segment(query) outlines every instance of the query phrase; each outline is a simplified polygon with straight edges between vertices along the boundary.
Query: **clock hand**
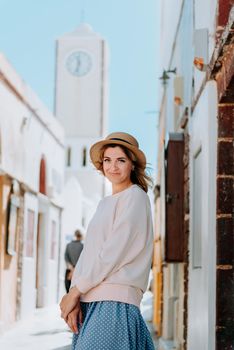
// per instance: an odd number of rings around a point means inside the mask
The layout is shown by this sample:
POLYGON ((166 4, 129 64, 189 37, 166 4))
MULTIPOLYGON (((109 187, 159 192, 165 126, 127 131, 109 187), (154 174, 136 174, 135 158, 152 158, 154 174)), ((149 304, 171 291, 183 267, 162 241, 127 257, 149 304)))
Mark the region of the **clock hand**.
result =
POLYGON ((76 60, 76 72, 79 72, 81 65, 81 61, 79 55, 76 60))

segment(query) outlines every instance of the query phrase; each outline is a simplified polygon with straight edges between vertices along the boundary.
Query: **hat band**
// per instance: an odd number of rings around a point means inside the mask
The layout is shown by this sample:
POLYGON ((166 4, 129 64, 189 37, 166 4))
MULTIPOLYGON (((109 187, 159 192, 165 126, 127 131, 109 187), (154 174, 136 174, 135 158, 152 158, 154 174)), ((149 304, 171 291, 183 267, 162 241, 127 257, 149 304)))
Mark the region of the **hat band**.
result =
POLYGON ((112 138, 108 140, 115 140, 125 142, 133 146, 130 142, 127 141, 120 138, 112 138))

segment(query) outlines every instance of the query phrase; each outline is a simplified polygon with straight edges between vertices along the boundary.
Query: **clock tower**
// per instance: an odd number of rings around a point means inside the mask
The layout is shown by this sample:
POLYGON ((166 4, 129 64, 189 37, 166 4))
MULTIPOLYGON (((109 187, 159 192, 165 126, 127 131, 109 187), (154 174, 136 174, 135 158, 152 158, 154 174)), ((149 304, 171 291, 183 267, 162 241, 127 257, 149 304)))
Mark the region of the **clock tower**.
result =
POLYGON ((104 182, 103 177, 94 170, 89 158, 89 149, 92 144, 102 138, 107 134, 107 80, 108 67, 107 45, 104 39, 98 34, 94 32, 90 26, 86 24, 82 24, 73 32, 64 35, 57 40, 56 51, 56 77, 55 100, 55 115, 61 122, 65 130, 67 152, 66 163, 66 179, 74 175, 77 179, 85 195, 89 200, 93 197, 102 197, 104 193, 104 182))

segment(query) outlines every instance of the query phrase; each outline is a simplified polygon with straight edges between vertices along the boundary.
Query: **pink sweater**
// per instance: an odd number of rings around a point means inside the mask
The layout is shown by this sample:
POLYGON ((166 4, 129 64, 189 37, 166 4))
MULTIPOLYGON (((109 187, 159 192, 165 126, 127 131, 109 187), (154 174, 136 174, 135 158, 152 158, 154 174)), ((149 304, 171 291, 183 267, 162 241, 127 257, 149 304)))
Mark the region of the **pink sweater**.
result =
POLYGON ((100 201, 96 211, 88 227, 83 251, 77 264, 73 276, 71 286, 77 285, 82 294, 81 301, 87 302, 109 300, 118 301, 133 304, 139 307, 144 291, 146 290, 152 258, 153 244, 153 235, 150 202, 147 194, 137 185, 132 186, 116 194, 106 197, 100 201))

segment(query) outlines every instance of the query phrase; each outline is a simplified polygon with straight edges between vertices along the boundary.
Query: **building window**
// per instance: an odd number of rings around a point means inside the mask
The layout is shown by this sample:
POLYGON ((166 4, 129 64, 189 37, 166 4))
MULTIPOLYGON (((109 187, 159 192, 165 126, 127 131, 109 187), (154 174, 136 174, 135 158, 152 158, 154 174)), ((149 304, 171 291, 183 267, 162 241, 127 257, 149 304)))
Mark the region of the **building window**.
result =
POLYGON ((67 150, 67 158, 66 163, 67 167, 70 167, 71 165, 71 147, 68 147, 67 150))
POLYGON ((88 148, 84 147, 82 153, 82 165, 84 168, 87 164, 87 149, 88 148))

